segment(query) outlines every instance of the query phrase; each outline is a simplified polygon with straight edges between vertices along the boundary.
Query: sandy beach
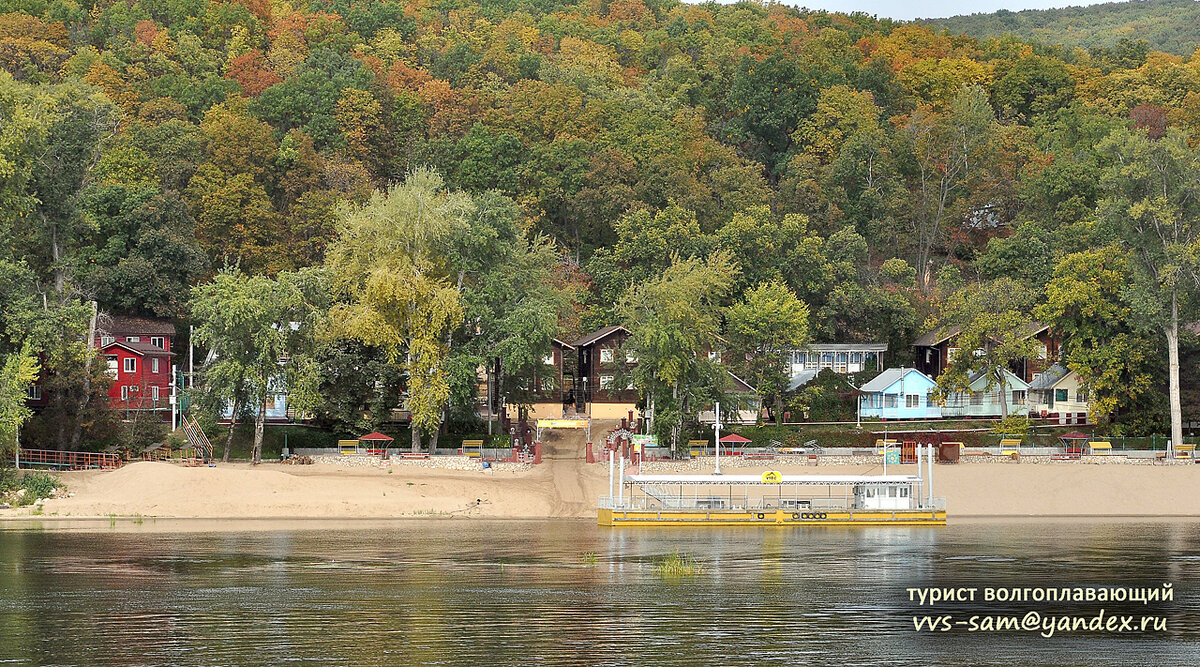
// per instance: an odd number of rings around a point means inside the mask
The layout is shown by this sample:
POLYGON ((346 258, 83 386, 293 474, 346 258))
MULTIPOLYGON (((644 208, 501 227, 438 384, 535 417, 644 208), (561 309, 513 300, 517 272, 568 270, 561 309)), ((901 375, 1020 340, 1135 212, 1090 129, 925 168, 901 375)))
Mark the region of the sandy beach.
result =
MULTIPOLYGON (((544 464, 520 471, 458 471, 397 464, 387 468, 354 468, 335 465, 286 466, 271 462, 255 467, 239 463, 193 468, 164 463, 135 463, 115 471, 67 472, 60 476, 71 496, 46 500, 40 517, 105 517, 110 515, 182 518, 378 518, 407 517, 556 518, 594 518, 597 497, 606 494, 607 466, 551 456, 544 464)), ((935 494, 946 497, 951 517, 1046 516, 1200 517, 1200 466, 1135 466, 1071 464, 1030 465, 961 464, 936 466, 935 494)), ((775 468, 787 474, 879 474, 878 466, 794 467, 764 465, 760 468, 739 468, 739 474, 775 468)), ((0 510, 0 518, 27 518, 31 508, 0 510)), ((916 474, 916 466, 889 466, 889 474, 916 474)))

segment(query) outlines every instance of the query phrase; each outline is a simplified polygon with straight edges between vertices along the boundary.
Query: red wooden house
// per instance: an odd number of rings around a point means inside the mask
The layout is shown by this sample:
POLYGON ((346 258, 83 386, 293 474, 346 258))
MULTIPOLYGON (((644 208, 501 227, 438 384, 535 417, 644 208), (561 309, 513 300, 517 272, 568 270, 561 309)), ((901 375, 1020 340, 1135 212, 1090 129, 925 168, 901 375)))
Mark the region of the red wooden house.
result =
POLYGON ((164 419, 169 418, 170 408, 172 350, 175 328, 169 322, 147 318, 114 316, 99 324, 94 343, 107 363, 107 370, 113 381, 109 391, 111 406, 115 409, 160 411, 164 419))

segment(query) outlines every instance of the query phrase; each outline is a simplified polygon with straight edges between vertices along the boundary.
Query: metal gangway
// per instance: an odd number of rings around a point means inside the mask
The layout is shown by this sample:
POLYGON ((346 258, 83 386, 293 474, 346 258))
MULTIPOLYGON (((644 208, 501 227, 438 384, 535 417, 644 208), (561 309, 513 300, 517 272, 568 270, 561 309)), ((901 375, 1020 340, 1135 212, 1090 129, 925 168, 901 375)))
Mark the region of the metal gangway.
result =
POLYGON ((123 463, 117 454, 60 450, 47 450, 19 448, 16 452, 15 459, 16 467, 30 469, 40 467, 61 470, 83 470, 94 469, 111 470, 119 468, 123 463))
POLYGON ((185 413, 181 420, 181 426, 189 445, 195 453, 195 457, 190 460, 184 462, 199 465, 212 460, 213 456, 213 446, 199 425, 194 418, 189 418, 185 413))

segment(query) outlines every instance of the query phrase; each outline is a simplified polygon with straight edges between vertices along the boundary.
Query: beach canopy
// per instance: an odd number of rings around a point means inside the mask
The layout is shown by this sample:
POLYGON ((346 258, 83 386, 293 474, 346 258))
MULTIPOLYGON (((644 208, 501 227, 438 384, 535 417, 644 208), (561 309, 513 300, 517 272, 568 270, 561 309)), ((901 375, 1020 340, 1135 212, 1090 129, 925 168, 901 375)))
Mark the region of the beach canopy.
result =
POLYGON ((735 434, 730 434, 720 439, 721 443, 747 443, 752 442, 751 440, 742 436, 735 434))
POLYGON ((1073 431, 1059 436, 1063 440, 1086 440, 1091 437, 1083 433, 1077 431, 1073 431))
POLYGON ((360 441, 392 441, 395 439, 379 432, 372 432, 359 438, 360 441))

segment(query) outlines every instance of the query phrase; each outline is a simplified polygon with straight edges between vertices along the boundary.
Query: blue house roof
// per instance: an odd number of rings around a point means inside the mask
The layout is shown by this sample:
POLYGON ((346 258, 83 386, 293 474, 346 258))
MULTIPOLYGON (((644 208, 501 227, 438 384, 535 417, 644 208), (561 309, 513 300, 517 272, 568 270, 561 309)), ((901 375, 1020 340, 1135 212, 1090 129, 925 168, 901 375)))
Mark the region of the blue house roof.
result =
POLYGON ((881 393, 896 384, 914 374, 924 381, 929 387, 936 383, 930 378, 916 369, 908 368, 891 368, 884 371, 861 387, 861 391, 867 393, 881 393))

